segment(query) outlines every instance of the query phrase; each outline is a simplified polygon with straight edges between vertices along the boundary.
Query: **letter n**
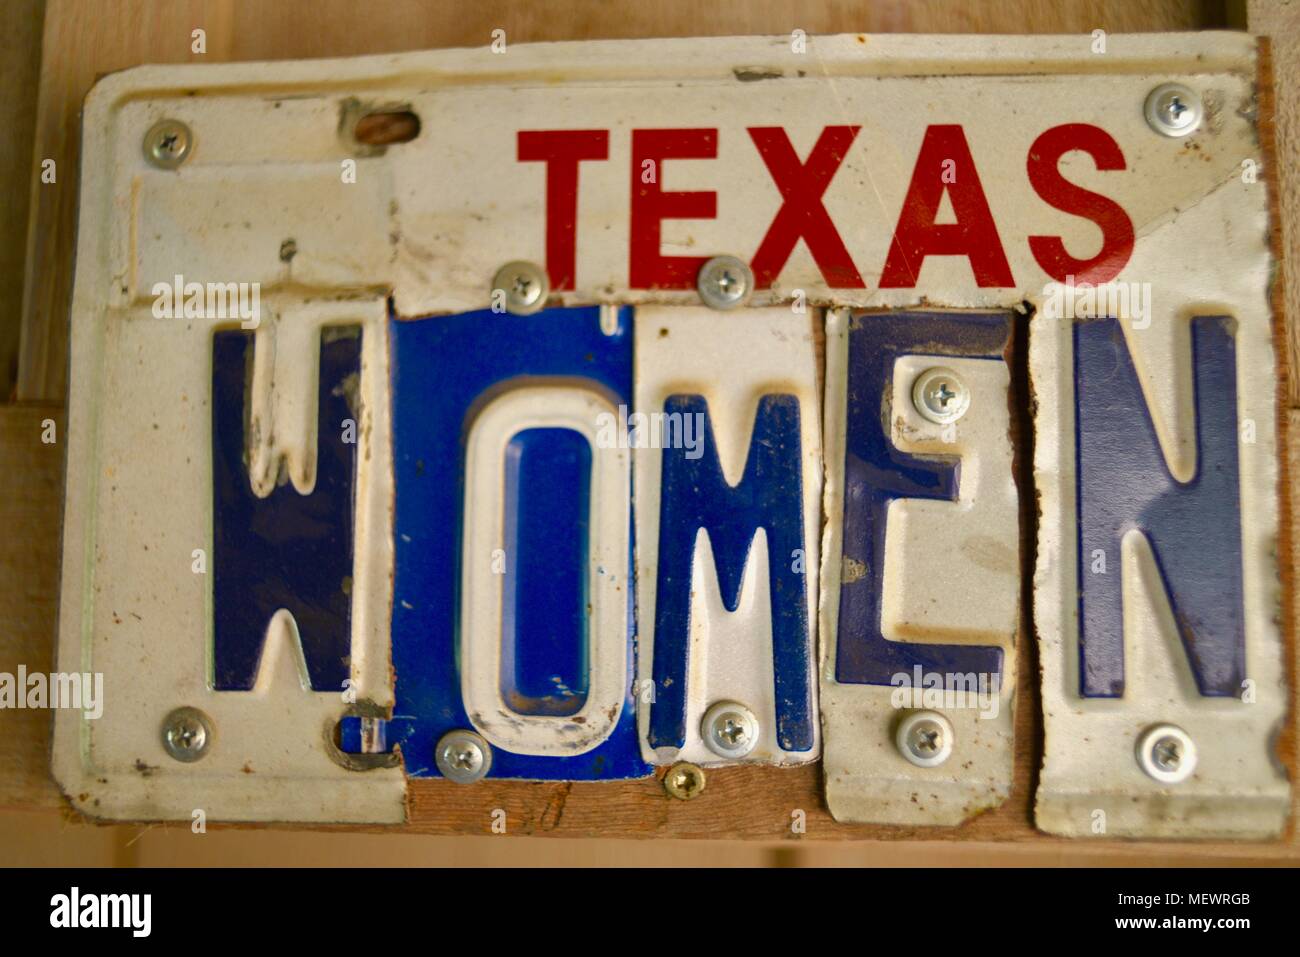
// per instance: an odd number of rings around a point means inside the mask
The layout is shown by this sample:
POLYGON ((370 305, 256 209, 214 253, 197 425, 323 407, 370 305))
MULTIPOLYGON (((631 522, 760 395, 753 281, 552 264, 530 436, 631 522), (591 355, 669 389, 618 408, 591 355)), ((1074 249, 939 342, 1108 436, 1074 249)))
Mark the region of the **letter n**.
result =
POLYGON ((1197 687, 1203 696, 1236 696, 1246 675, 1237 429, 1236 350, 1227 319, 1200 316, 1190 322, 1196 422, 1196 473, 1187 483, 1176 481, 1166 464, 1120 323, 1113 319, 1082 322, 1074 327, 1077 487, 1080 691, 1083 697, 1123 697, 1125 686, 1122 574, 1090 575, 1084 558, 1100 547, 1117 556, 1122 539, 1131 531, 1140 532, 1149 542, 1197 687))

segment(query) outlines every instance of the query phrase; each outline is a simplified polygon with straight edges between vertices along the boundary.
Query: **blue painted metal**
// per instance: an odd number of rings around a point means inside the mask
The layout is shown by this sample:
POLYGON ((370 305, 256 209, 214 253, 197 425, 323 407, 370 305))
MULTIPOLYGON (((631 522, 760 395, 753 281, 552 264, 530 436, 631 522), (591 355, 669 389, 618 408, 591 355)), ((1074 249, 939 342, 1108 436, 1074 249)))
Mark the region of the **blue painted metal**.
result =
POLYGON ((681 747, 685 744, 692 569, 697 532, 702 527, 708 530, 723 603, 729 612, 737 609, 744 569, 757 528, 764 528, 768 539, 772 619, 777 735, 779 745, 786 751, 808 751, 814 739, 809 668, 812 649, 806 593, 806 563, 796 561, 795 550, 804 555, 801 435, 799 405, 795 395, 765 395, 759 403, 745 472, 738 486, 729 486, 723 475, 705 400, 699 395, 669 395, 663 409, 670 415, 700 415, 704 423, 703 454, 693 460, 685 447, 663 449, 653 668, 655 699, 650 709, 649 746, 681 747))
POLYGON ((249 691, 255 683, 270 618, 281 607, 294 614, 313 690, 340 690, 350 671, 351 637, 350 620, 356 444, 344 441, 344 421, 355 416, 349 408, 343 381, 360 373, 361 331, 359 327, 321 337, 316 482, 311 495, 300 495, 289 482, 274 489, 266 499, 255 496, 246 466, 246 395, 253 352, 253 333, 237 330, 214 333, 212 366, 214 689, 249 691))
POLYGON ((918 354, 1004 360, 1013 324, 1009 314, 872 313, 852 316, 848 337, 845 474, 844 479, 843 558, 860 563, 866 575, 841 585, 836 658, 836 681, 845 684, 890 685, 892 676, 901 672, 910 675, 918 664, 924 672, 1001 675, 1003 651, 995 646, 952 645, 889 641, 882 633, 881 617, 887 511, 894 498, 910 498, 955 501, 959 495, 960 461, 952 457, 916 455, 899 451, 889 440, 893 370, 897 357, 918 354))
MULTIPOLYGON (((344 715, 338 723, 338 747, 343 753, 354 754, 366 753, 363 740, 363 718, 355 715, 344 715)), ((386 739, 388 721, 376 718, 374 722, 374 733, 371 743, 371 753, 390 752, 391 748, 386 739)))
POLYGON ((515 712, 527 715, 571 715, 580 711, 588 696, 588 584, 592 454, 587 438, 576 430, 534 428, 517 433, 506 450, 502 692, 503 698, 515 712))
POLYGON ((1228 319, 1197 316, 1191 324, 1197 435, 1197 472, 1190 482, 1178 483, 1168 470, 1120 323, 1112 318, 1078 323, 1074 329, 1076 414, 1080 690, 1083 697, 1122 697, 1125 689, 1120 542, 1128 530, 1140 530, 1150 542, 1200 694, 1207 696, 1236 696, 1246 675, 1237 432, 1236 351, 1228 319), (1105 574, 1092 571, 1094 551, 1102 550, 1108 560, 1105 574))
MULTIPOLYGON (((396 704, 388 732, 388 744, 400 743, 410 776, 437 776, 433 756, 435 741, 448 730, 472 727, 462 703, 457 645, 466 437, 474 414, 484 403, 517 384, 579 380, 604 392, 614 404, 630 404, 632 381, 632 310, 619 310, 617 328, 610 336, 601 331, 599 307, 546 310, 527 317, 484 311, 415 320, 391 320, 396 562, 392 627, 396 704)), ((520 755, 494 749, 491 777, 571 780, 640 777, 652 770, 641 760, 632 692, 633 660, 632 563, 622 573, 629 594, 628 685, 618 722, 609 739, 585 754, 563 757, 520 755)), ((567 486, 578 463, 564 464, 554 482, 527 465, 529 457, 565 456, 565 442, 551 436, 521 446, 521 472, 516 477, 519 534, 528 541, 543 533, 544 511, 569 494, 565 515, 578 508, 582 490, 567 486)), ((537 608, 554 600, 542 593, 556 582, 557 557, 574 562, 573 534, 556 523, 546 550, 517 555, 515 601, 519 608, 537 608)), ((534 689, 542 653, 522 650, 515 654, 514 681, 534 689)), ((572 631, 556 633, 552 646, 574 649, 581 639, 572 631)), ((572 587, 558 600, 561 609, 572 600, 572 587)), ((530 624, 518 636, 535 635, 530 624)))
POLYGON ((362 753, 361 718, 356 716, 343 716, 339 722, 339 747, 342 752, 353 754, 362 753))

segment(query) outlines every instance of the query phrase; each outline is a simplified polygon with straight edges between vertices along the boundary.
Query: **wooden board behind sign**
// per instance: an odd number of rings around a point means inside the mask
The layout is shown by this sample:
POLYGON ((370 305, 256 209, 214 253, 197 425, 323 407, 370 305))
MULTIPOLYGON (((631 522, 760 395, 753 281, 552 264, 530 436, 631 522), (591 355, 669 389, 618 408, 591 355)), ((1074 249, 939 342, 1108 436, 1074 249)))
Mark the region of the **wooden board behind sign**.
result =
MULTIPOLYGON (((0 639, 0 669, 48 667, 54 633, 62 459, 59 446, 40 443, 41 422, 52 417, 62 428, 60 406, 66 393, 66 315, 72 280, 80 103, 94 80, 108 72, 147 62, 221 61, 343 55, 488 43, 493 28, 505 29, 510 42, 621 37, 845 32, 1064 32, 1172 30, 1229 25, 1205 20, 1200 5, 1161 0, 1142 3, 1100 2, 1069 9, 1042 2, 971 2, 955 17, 950 3, 881 3, 856 11, 837 3, 721 2, 705 10, 692 3, 539 3, 517 9, 499 1, 473 4, 393 2, 381 14, 340 0, 293 0, 270 7, 192 0, 164 4, 124 0, 106 6, 86 0, 50 0, 47 6, 34 158, 54 158, 61 173, 57 186, 34 187, 27 247, 18 397, 55 404, 0 407, 0 527, 0 602, 8 626, 0 639), (192 29, 206 30, 207 53, 191 53, 192 29)), ((1047 838, 1032 829, 1031 810, 1039 752, 1036 687, 1026 680, 1019 689, 1015 788, 1008 803, 961 828, 916 830, 834 824, 825 811, 818 769, 734 768, 710 773, 706 793, 692 803, 668 799, 656 779, 610 784, 493 782, 467 789, 432 780, 412 782, 408 832, 489 834, 493 810, 505 810, 510 833, 567 836, 739 838, 772 840, 844 838, 1017 842, 1029 860, 1057 860, 1083 845, 1047 838), (793 811, 806 814, 806 834, 792 832, 793 811)), ((62 801, 48 774, 48 715, 6 713, 0 741, 0 807, 61 807, 62 801)), ((1287 841, 1271 845, 1207 844, 1180 849, 1208 859, 1300 859, 1294 826, 1287 841)), ((1294 153, 1295 93, 1288 91, 1279 115, 1289 134, 1281 145, 1294 153)), ((1289 476, 1300 476, 1300 453, 1295 446, 1300 414, 1290 413, 1289 476)), ((1272 136, 1272 81, 1262 78, 1262 131, 1272 136)), ((1166 854, 1169 845, 1128 844, 1123 856, 1166 854)), ((1282 554, 1288 582, 1296 560, 1287 522, 1282 554)), ((1286 238, 1276 219, 1275 250, 1297 241, 1294 219, 1286 238)), ((1252 2, 1265 22, 1281 24, 1283 17, 1252 2)), ((1274 291, 1275 308, 1281 316, 1286 293, 1280 281, 1274 291)), ((1293 326, 1279 331, 1279 345, 1297 342, 1293 326)), ((1294 608, 1286 608, 1286 629, 1291 633, 1294 608)), ((1031 646, 1025 672, 1036 672, 1031 646)), ((1269 173, 1282 165, 1265 156, 1269 173)), ((1294 196, 1281 209, 1296 210, 1294 196)))

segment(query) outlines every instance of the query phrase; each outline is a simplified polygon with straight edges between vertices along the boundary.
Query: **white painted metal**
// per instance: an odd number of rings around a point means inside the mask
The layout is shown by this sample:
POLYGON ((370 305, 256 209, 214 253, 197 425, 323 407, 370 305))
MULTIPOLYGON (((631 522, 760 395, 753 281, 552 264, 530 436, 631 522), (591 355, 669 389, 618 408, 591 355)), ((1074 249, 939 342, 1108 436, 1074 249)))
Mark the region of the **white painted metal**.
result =
MULTIPOLYGON (((887 415, 892 443, 903 452, 957 457, 961 468, 957 502, 898 499, 890 505, 886 536, 881 630, 887 640, 1000 646, 1004 652, 1003 673, 994 692, 991 675, 981 696, 976 675, 975 694, 929 699, 910 673, 908 687, 837 683, 835 643, 832 639, 821 644, 821 704, 824 734, 824 765, 828 806, 837 820, 899 824, 954 824, 1004 801, 1012 780, 1019 582, 1017 492, 1012 478, 1007 365, 999 360, 907 355, 895 361, 887 415), (921 768, 898 751, 895 731, 910 712, 923 708, 940 711, 953 726, 953 755, 941 765, 921 768), (958 373, 970 393, 969 411, 955 424, 930 423, 912 402, 913 384, 918 376, 938 364, 958 373)), ((827 321, 825 538, 821 611, 822 635, 837 635, 841 577, 852 572, 841 568, 848 317, 846 311, 832 311, 827 321)))
MULTIPOLYGON (((1046 745, 1036 807, 1038 827, 1056 834, 1085 837, 1268 837, 1281 833, 1290 810, 1290 789, 1274 747, 1288 707, 1282 639, 1277 621, 1278 449, 1275 414, 1276 378, 1269 298, 1268 204, 1264 184, 1243 182, 1239 158, 1254 155, 1254 128, 1237 113, 1225 110, 1212 163, 1220 169, 1219 181, 1142 227, 1132 261, 1117 281, 1148 282, 1152 316, 1122 325, 1170 472, 1183 482, 1195 475, 1196 453, 1189 318, 1194 315, 1230 315, 1236 320, 1239 435, 1254 437, 1238 444, 1242 522, 1247 675, 1253 684, 1253 701, 1199 696, 1144 537, 1127 536, 1122 559, 1127 687, 1123 699, 1081 699, 1078 690, 1076 501, 1071 319, 1036 315, 1031 325, 1030 368, 1037 402, 1034 480, 1040 511, 1035 591, 1035 623, 1039 638, 1046 745), (1135 759, 1136 742, 1145 727, 1168 722, 1190 734, 1199 755, 1192 777, 1172 787, 1150 778, 1135 759)), ((1246 102, 1251 95, 1249 79, 1216 75, 1212 86, 1230 91, 1227 102, 1246 102)), ((1177 155, 1185 142, 1151 135, 1152 143, 1177 155)), ((1188 161, 1174 158, 1175 170, 1188 161)))
MULTIPOLYGON (((802 315, 787 308, 739 309, 725 313, 699 306, 669 308, 648 306, 638 309, 635 328, 636 412, 663 412, 665 398, 674 393, 702 394, 707 401, 724 478, 735 486, 743 476, 759 401, 769 393, 793 394, 799 402, 803 436, 802 462, 804 543, 809 625, 816 646, 822 456, 818 422, 821 416, 814 332, 821 319, 813 309, 802 315)), ((770 554, 767 533, 760 527, 752 543, 735 613, 727 612, 721 596, 707 531, 698 531, 693 561, 686 741, 684 748, 651 750, 646 739, 650 696, 638 695, 644 759, 664 765, 684 760, 705 766, 724 762, 704 741, 700 728, 705 714, 716 701, 739 701, 758 717, 759 741, 741 761, 797 765, 819 758, 819 742, 810 751, 784 751, 777 743, 768 562, 792 562, 797 556, 770 554)), ((635 503, 638 625, 638 689, 652 684, 662 450, 642 447, 635 452, 635 503)), ((815 672, 810 652, 809 678, 815 691, 815 672)))
MULTIPOLYGON (((1109 836, 1269 836, 1285 821, 1288 786, 1267 742, 1286 712, 1283 651, 1276 623, 1277 452, 1265 184, 1243 181, 1242 161, 1262 162, 1254 124, 1255 41, 1238 33, 1108 37, 1104 54, 1081 37, 808 37, 803 48, 788 37, 554 44, 289 63, 139 67, 101 80, 86 101, 72 348, 59 668, 104 673, 107 708, 99 720, 60 710, 55 720, 54 773, 76 808, 104 818, 281 820, 394 822, 405 816, 401 770, 349 771, 333 761, 325 735, 345 709, 340 695, 304 691, 302 655, 287 615, 273 619, 257 688, 244 694, 209 690, 210 581, 191 571, 193 549, 211 550, 209 351, 214 319, 154 319, 151 289, 182 274, 188 280, 262 284, 253 405, 276 426, 250 451, 262 488, 285 462, 296 487, 310 489, 312 348, 321 325, 360 323, 364 328, 351 678, 358 698, 388 707, 392 491, 385 302, 409 316, 482 309, 494 272, 507 261, 545 262, 545 166, 516 161, 517 116, 531 129, 609 129, 609 159, 581 164, 575 289, 554 292, 551 304, 637 303, 638 408, 689 381, 716 394, 725 469, 738 475, 752 422, 754 389, 766 382, 795 390, 813 422, 821 397, 812 315, 792 314, 789 302, 858 307, 1041 307, 1030 345, 1038 424, 1034 468, 1041 519, 1034 587, 1047 746, 1037 803, 1038 825, 1057 834, 1093 835, 1094 809, 1106 809, 1109 836), (1249 661, 1259 698, 1248 710, 1191 700, 1150 607, 1135 619, 1131 646, 1147 685, 1142 701, 1082 703, 1070 695, 1073 490, 1068 335, 1042 317, 1048 279, 1028 251, 1028 235, 1058 235, 1076 255, 1096 249, 1096 226, 1044 204, 1025 179, 1025 153, 1045 127, 1068 122, 1098 123, 1124 148, 1126 170, 1098 172, 1085 154, 1067 154, 1060 168, 1073 182, 1120 199, 1138 231, 1136 251, 1120 280, 1152 284, 1153 323, 1132 343, 1163 447, 1175 476, 1194 471, 1194 427, 1184 317, 1196 311, 1227 312, 1237 318, 1241 417, 1256 424, 1256 443, 1240 449, 1249 661), (782 125, 802 158, 827 124, 862 125, 823 200, 865 282, 865 289, 830 289, 802 243, 769 290, 756 290, 749 308, 725 315, 698 307, 697 292, 627 288, 632 128, 716 127, 718 158, 663 162, 665 189, 718 192, 716 219, 663 221, 663 254, 752 256, 782 200, 744 127, 782 125), (978 288, 965 257, 929 257, 915 289, 879 289, 880 273, 926 125, 961 123, 1016 281, 1012 288, 978 288), (425 120, 417 140, 364 157, 337 132, 346 99, 407 104, 425 120), (1171 796, 1137 767, 1133 733, 1166 719, 1188 730, 1200 749, 1197 772, 1171 796), (1165 81, 1190 86, 1205 104, 1201 130, 1178 140, 1154 134, 1142 114, 1146 93, 1165 81), (201 761, 181 766, 162 750, 161 720, 180 705, 202 708, 215 724, 214 744, 201 761), (142 137, 163 118, 181 119, 194 133, 194 147, 177 170, 158 169, 143 156, 142 137), (644 334, 657 327, 691 329, 690 350, 644 334), (779 78, 742 83, 756 65, 779 78)), ((832 682, 836 573, 816 588, 820 449, 805 463, 811 606, 820 593, 825 768, 831 809, 842 819, 952 824, 1006 796, 1011 758, 1009 698, 991 722, 954 712, 955 755, 933 770, 908 765, 893 747, 887 691, 832 682), (966 745, 980 743, 982 780, 956 777, 966 745), (923 810, 909 800, 920 771, 943 784, 923 810)), ((943 545, 978 531, 1008 541, 1004 375, 944 357, 972 388, 972 407, 957 425, 965 491, 974 472, 991 483, 948 516, 898 501, 886 557, 888 628, 921 639, 938 622, 1009 642, 1014 595, 1000 576, 968 567, 942 589, 913 578, 943 545)), ((750 697, 772 683, 760 666, 713 660, 732 633, 703 574, 697 588, 707 623, 708 700, 691 698, 693 736, 708 705, 726 696, 747 704, 770 734, 770 702, 750 697)), ((635 457, 642 677, 650 649, 653 570, 653 455, 635 457)), ((827 460, 841 443, 842 328, 832 319, 827 335, 827 460)), ((837 570, 838 475, 827 469, 825 567, 837 570)), ((933 442, 898 382, 890 401, 911 423, 895 442, 933 442)), ((750 569, 741 616, 761 621, 763 576, 750 569)), ((779 754, 767 740, 745 760, 790 762, 817 756, 779 754)), ((714 759, 695 736, 677 758, 714 759)), ((760 534, 751 562, 773 561, 760 534)))
POLYGON ((68 495, 59 668, 103 673, 105 706, 97 721, 61 710, 55 721, 54 772, 74 806, 97 818, 191 819, 198 810, 209 820, 400 821, 404 816, 404 777, 400 768, 349 771, 332 759, 328 740, 347 707, 345 696, 391 706, 388 638, 391 595, 391 464, 385 303, 381 297, 308 303, 299 295, 265 297, 257 336, 257 362, 266 364, 267 374, 254 373, 252 402, 267 424, 252 451, 253 475, 274 476, 282 459, 299 490, 312 488, 316 422, 302 412, 314 404, 315 343, 323 326, 358 322, 364 330, 358 428, 357 559, 354 567, 352 689, 310 692, 293 619, 284 611, 272 618, 256 687, 248 692, 213 692, 210 682, 212 495, 210 340, 215 320, 156 320, 147 307, 113 312, 86 306, 83 277, 74 329, 68 495), (182 765, 166 755, 161 736, 163 718, 176 706, 198 707, 213 719, 214 741, 201 761, 182 765), (194 549, 203 549, 206 572, 196 574, 194 549))

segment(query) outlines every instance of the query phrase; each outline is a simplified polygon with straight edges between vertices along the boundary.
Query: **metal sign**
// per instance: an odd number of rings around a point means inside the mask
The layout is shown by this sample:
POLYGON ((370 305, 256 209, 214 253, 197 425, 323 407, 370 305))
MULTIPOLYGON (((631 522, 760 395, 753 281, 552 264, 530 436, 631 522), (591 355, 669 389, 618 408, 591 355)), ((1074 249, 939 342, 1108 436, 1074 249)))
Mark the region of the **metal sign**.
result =
POLYGON ((1286 716, 1285 646, 1277 619, 1278 450, 1266 187, 1260 178, 1253 40, 1239 35, 1111 37, 1109 50, 1086 38, 809 37, 560 44, 295 63, 141 68, 103 79, 87 100, 74 332, 59 668, 103 675, 103 714, 64 709, 56 720, 54 772, 75 807, 106 818, 271 820, 399 823, 410 779, 607 781, 667 773, 667 792, 689 798, 715 765, 822 763, 828 809, 841 822, 953 826, 1002 803, 1015 785, 1017 687, 1040 683, 1044 745, 1036 802, 1039 828, 1067 836, 1275 836, 1286 826, 1290 789, 1273 744, 1286 716))

